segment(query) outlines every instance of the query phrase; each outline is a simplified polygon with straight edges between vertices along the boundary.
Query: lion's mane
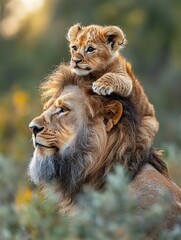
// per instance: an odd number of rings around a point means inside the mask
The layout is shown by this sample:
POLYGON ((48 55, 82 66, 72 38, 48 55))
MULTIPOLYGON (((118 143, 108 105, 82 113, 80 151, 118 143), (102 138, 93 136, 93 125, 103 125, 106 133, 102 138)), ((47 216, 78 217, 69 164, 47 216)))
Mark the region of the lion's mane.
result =
POLYGON ((82 89, 83 89, 85 96, 85 101, 94 116, 101 114, 110 100, 120 100, 123 106, 123 114, 119 122, 108 134, 109 141, 107 146, 102 149, 102 143, 105 137, 101 135, 102 133, 98 126, 95 127, 94 122, 89 117, 87 123, 83 126, 77 136, 76 140, 72 146, 68 147, 62 156, 56 155, 54 159, 57 163, 57 158, 61 158, 61 166, 59 166, 59 184, 57 184, 57 191, 63 192, 64 198, 70 202, 74 202, 76 194, 82 191, 82 187, 86 184, 93 186, 96 189, 100 189, 104 186, 107 173, 112 170, 116 163, 122 164, 130 176, 131 181, 138 174, 146 163, 149 163, 161 173, 167 177, 168 177, 168 173, 167 168, 161 157, 161 152, 151 148, 147 151, 144 150, 144 143, 139 143, 139 147, 143 149, 142 151, 137 151, 138 144, 135 140, 137 135, 137 131, 139 124, 139 116, 130 98, 122 98, 115 94, 106 97, 98 95, 92 92, 91 87, 93 79, 88 78, 85 80, 71 72, 68 66, 61 65, 41 85, 41 91, 42 99, 46 101, 51 98, 55 99, 60 95, 63 88, 67 85, 76 85, 82 89), (96 154, 101 151, 104 151, 104 158, 92 165, 93 167, 89 168, 90 162, 94 161, 96 154), (64 86, 62 84, 61 79, 63 79, 64 86))

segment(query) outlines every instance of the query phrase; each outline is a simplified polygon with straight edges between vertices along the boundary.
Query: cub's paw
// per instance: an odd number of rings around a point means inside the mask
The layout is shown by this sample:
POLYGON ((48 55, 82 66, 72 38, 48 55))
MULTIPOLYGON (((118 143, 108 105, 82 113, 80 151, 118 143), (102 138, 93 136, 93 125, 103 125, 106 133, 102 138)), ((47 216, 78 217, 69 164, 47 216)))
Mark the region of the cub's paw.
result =
POLYGON ((110 86, 112 85, 106 82, 101 81, 103 80, 98 80, 94 82, 92 86, 93 91, 99 95, 109 95, 114 91, 112 86, 110 86))

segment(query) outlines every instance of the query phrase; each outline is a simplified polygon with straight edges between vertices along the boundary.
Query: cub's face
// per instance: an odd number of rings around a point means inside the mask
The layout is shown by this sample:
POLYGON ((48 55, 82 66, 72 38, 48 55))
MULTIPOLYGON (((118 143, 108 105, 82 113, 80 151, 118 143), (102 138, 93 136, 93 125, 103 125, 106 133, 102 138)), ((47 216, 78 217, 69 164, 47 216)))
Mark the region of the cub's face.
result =
POLYGON ((86 27, 83 27, 78 24, 72 26, 69 31, 67 37, 70 43, 71 62, 70 60, 71 66, 77 75, 87 75, 94 72, 103 70, 105 68, 111 63, 118 54, 119 48, 124 44, 125 40, 122 30, 117 27, 113 26, 107 27, 103 27, 95 25, 91 25, 86 27))

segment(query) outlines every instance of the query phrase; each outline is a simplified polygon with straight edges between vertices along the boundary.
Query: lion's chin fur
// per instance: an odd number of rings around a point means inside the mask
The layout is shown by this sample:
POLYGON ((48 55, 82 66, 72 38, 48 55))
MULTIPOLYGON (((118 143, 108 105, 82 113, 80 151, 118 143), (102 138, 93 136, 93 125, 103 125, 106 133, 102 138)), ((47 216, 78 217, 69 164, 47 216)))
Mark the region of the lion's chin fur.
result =
POLYGON ((58 177, 58 165, 60 157, 58 153, 55 153, 51 155, 45 156, 38 152, 37 149, 36 149, 29 165, 28 172, 28 174, 33 182, 38 185, 43 184, 49 184, 58 177))

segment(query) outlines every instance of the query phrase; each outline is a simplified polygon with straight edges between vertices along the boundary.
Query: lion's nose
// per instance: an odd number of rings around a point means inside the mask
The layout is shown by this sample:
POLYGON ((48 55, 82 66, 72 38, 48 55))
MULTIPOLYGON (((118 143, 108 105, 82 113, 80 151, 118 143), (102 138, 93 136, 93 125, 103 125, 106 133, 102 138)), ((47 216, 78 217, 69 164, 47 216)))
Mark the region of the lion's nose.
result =
POLYGON ((41 132, 41 131, 45 128, 35 123, 31 122, 29 125, 29 127, 32 133, 36 136, 37 133, 41 132))

